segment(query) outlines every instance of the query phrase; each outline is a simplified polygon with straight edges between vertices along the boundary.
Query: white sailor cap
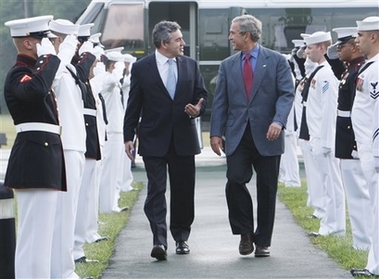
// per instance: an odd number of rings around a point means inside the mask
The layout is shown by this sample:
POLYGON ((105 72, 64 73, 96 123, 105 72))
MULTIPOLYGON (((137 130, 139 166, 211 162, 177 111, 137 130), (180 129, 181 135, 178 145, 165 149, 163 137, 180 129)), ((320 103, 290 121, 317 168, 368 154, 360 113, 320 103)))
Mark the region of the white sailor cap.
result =
POLYGON ((122 52, 114 51, 110 51, 112 52, 107 52, 105 55, 109 61, 122 62, 124 61, 124 56, 120 53, 122 52))
POLYGON ((41 16, 19 19, 13 20, 5 22, 5 26, 9 27, 12 38, 25 37, 36 37, 40 38, 47 37, 52 37, 48 25, 49 21, 53 19, 53 15, 44 15, 46 16, 41 16))
POLYGON ((96 33, 92 35, 91 35, 89 39, 90 42, 94 44, 94 46, 101 46, 99 47, 104 48, 104 44, 103 46, 100 41, 100 35, 101 37, 102 33, 96 33))
POLYGON ((337 38, 338 38, 336 43, 339 44, 345 43, 347 41, 353 38, 356 38, 357 36, 357 28, 355 27, 343 27, 339 28, 335 28, 331 30, 337 33, 337 38))
POLYGON ((68 20, 64 19, 57 19, 55 20, 51 20, 49 23, 49 27, 52 32, 55 32, 68 35, 78 35, 79 25, 77 25, 68 20))
POLYGON ((133 63, 138 59, 130 54, 123 54, 124 60, 124 62, 133 63))
POLYGON ((328 41, 331 41, 332 39, 330 32, 318 31, 313 33, 309 36, 304 38, 305 43, 308 45, 320 43, 328 41))
POLYGON ((293 39, 295 40, 292 40, 292 44, 293 43, 295 47, 301 47, 305 45, 304 40, 297 39, 293 39))
POLYGON ((372 16, 366 18, 361 21, 356 21, 357 25, 357 30, 360 31, 366 31, 379 30, 379 17, 377 16, 372 16))
POLYGON ((78 33, 78 37, 82 37, 89 38, 91 36, 91 32, 90 32, 92 27, 94 26, 94 23, 90 23, 86 24, 80 25, 78 33))
POLYGON ((121 51, 125 48, 123 47, 119 47, 115 48, 107 49, 106 48, 105 53, 112 52, 117 52, 121 53, 121 51))

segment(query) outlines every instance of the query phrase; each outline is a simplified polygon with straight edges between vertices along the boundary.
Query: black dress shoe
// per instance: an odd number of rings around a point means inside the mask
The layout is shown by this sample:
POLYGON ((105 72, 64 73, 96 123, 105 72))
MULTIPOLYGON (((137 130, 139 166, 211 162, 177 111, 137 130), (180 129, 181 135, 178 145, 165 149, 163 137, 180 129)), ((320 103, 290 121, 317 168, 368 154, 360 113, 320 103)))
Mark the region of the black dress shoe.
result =
POLYGON ((270 252, 269 247, 264 247, 256 246, 255 255, 255 257, 268 257, 270 256, 270 252))
POLYGON ((189 246, 186 241, 180 241, 176 242, 176 254, 188 254, 190 253, 190 249, 189 246))
POLYGON ((161 245, 154 245, 154 246, 151 252, 151 257, 156 258, 156 259, 161 261, 162 260, 167 260, 167 255, 165 246, 161 245))
POLYGON ((321 235, 317 232, 311 232, 307 234, 309 235, 307 236, 313 237, 317 237, 321 235))
POLYGON ((99 261, 97 260, 87 259, 86 256, 84 256, 80 258, 75 260, 75 263, 99 263, 99 261))
POLYGON ((247 255, 251 254, 254 250, 253 239, 253 234, 251 233, 247 234, 241 234, 241 238, 239 246, 239 253, 242 255, 247 255))
POLYGON ((108 241, 110 238, 107 236, 103 236, 105 237, 101 237, 95 240, 96 243, 103 241, 108 241))
POLYGON ((372 277, 375 275, 373 274, 368 270, 366 269, 360 269, 354 268, 352 269, 351 269, 350 273, 351 273, 353 277, 359 276, 362 277, 372 277))

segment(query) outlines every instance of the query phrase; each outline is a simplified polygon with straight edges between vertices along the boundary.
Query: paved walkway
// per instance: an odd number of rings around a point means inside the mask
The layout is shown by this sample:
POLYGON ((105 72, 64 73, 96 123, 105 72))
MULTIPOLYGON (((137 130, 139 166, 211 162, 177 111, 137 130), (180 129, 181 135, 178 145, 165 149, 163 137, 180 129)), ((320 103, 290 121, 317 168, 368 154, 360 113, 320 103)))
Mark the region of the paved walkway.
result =
MULTIPOLYGON (((271 258, 256 258, 252 255, 242 257, 238 252, 239 236, 232 235, 228 221, 228 215, 224 191, 225 183, 225 159, 217 157, 207 147, 200 156, 196 157, 197 166, 196 205, 196 215, 189 241, 191 251, 190 255, 175 255, 175 243, 169 233, 168 261, 157 261, 149 256, 152 246, 152 236, 147 219, 143 211, 143 206, 146 195, 146 187, 141 192, 138 200, 134 206, 127 224, 116 240, 116 248, 107 270, 103 274, 102 279, 151 278, 161 279, 194 278, 200 279, 204 278, 292 278, 323 278, 352 278, 349 272, 340 268, 336 263, 328 258, 325 252, 313 246, 305 231, 297 225, 291 213, 281 202, 277 202, 276 220, 271 250, 271 258)), ((141 181, 146 185, 146 175, 141 161, 137 159, 137 167, 133 172, 135 181, 141 181)), ((255 176, 248 187, 254 197, 255 195, 255 176)))

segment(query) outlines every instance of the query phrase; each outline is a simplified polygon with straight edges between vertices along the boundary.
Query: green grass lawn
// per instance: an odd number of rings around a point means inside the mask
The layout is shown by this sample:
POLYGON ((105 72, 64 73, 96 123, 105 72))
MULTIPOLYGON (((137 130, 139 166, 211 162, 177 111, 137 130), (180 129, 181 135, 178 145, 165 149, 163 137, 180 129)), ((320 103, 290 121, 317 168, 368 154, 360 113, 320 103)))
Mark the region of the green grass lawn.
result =
MULTIPOLYGON (((357 268, 364 268, 367 261, 368 251, 358 251, 352 248, 352 238, 351 229, 348 216, 347 217, 347 232, 345 236, 332 236, 334 235, 327 236, 311 237, 312 243, 316 246, 327 252, 329 257, 339 263, 342 268, 349 270, 354 267, 357 268)), ((319 228, 319 220, 310 218, 308 217, 313 214, 314 209, 306 206, 307 200, 307 187, 304 179, 303 178, 301 188, 291 187, 286 187, 282 184, 279 184, 278 195, 280 199, 290 210, 294 216, 298 224, 307 232, 315 231, 317 232, 319 228)))

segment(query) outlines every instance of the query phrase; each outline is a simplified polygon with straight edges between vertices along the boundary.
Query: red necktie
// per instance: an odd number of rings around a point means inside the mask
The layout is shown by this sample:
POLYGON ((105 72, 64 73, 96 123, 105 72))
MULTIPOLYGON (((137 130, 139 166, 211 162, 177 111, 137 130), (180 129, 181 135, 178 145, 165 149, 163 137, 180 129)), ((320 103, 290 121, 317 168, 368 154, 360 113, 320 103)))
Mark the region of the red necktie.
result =
POLYGON ((243 75, 244 83, 247 97, 248 101, 250 99, 253 82, 253 73, 252 66, 250 62, 251 53, 247 53, 245 56, 243 68, 243 75))

